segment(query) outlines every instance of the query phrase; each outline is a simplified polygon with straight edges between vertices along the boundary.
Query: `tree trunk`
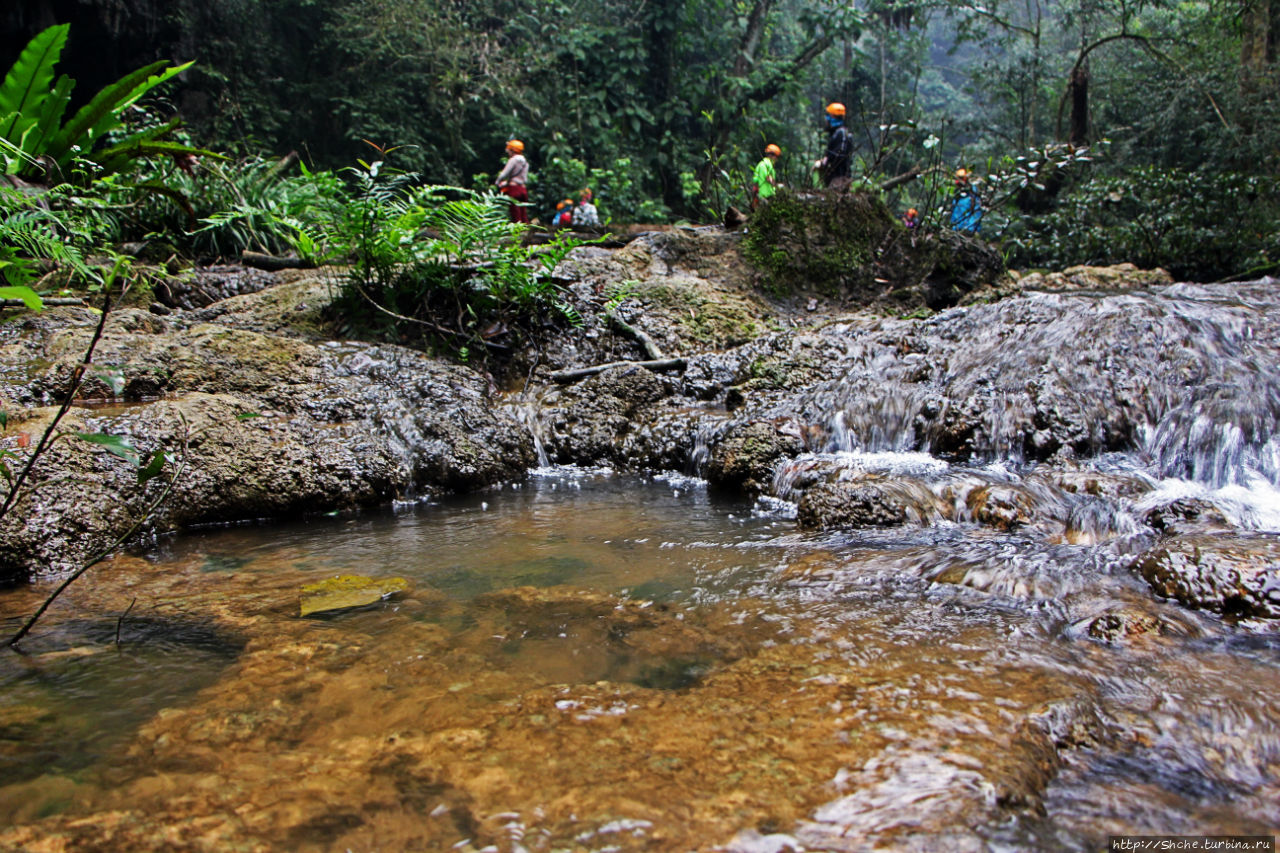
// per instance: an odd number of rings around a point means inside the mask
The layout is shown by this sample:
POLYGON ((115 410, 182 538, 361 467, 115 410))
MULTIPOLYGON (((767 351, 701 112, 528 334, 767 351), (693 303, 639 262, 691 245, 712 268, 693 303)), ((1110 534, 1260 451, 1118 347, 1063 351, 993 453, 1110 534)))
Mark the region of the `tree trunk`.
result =
POLYGON ((1083 147, 1089 144, 1090 131, 1089 110, 1089 95, 1088 90, 1090 79, 1088 62, 1078 64, 1073 70, 1069 83, 1069 93, 1071 108, 1068 140, 1073 147, 1083 147))
POLYGON ((1242 79, 1260 78, 1275 58, 1277 36, 1274 18, 1274 0, 1248 0, 1243 13, 1243 28, 1241 48, 1242 79))

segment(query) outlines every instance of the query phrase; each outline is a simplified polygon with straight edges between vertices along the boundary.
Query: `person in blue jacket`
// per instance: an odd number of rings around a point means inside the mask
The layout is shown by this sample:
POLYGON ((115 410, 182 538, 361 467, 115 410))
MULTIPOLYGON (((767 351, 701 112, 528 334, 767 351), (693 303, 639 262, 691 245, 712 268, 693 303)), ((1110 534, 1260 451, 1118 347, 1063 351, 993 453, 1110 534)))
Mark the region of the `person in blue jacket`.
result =
POLYGON ((980 230, 983 213, 981 201, 972 184, 972 175, 968 170, 961 168, 956 171, 955 176, 956 193, 952 200, 950 224, 954 230, 964 233, 975 234, 980 230))
POLYGON ((557 204, 555 213, 552 218, 552 225, 556 227, 568 227, 572 225, 574 203, 571 198, 566 198, 557 204))

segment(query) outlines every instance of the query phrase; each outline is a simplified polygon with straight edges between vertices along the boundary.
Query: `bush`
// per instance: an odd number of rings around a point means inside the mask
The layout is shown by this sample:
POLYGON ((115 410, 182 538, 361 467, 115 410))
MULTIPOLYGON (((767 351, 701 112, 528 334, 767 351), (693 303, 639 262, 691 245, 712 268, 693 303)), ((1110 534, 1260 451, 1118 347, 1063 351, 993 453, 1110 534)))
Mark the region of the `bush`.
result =
POLYGON ((302 165, 300 175, 295 155, 279 160, 251 157, 229 165, 207 160, 188 172, 170 165, 159 165, 125 176, 100 182, 102 204, 97 205, 97 221, 105 239, 126 242, 159 239, 188 256, 205 261, 237 257, 245 248, 275 255, 289 248, 294 230, 289 223, 297 221, 326 222, 338 217, 348 191, 342 179, 330 172, 310 172, 302 165))
POLYGON ((1204 173, 1145 166, 1118 177, 1096 177, 1070 191, 1049 214, 1023 218, 1006 232, 1013 266, 1060 268, 1073 265, 1130 262, 1145 268, 1163 267, 1178 279, 1205 281, 1262 274, 1274 270, 1280 261, 1280 181, 1272 177, 1227 173, 1204 173))
POLYGON ((381 160, 352 170, 359 190, 339 218, 323 229, 299 228, 300 243, 321 248, 327 256, 352 259, 334 309, 350 328, 362 327, 399 341, 420 341, 452 351, 460 356, 481 355, 548 316, 557 315, 576 323, 577 316, 549 274, 580 241, 563 235, 547 246, 533 247, 522 242, 527 225, 508 221, 509 198, 447 186, 415 186, 413 175, 386 172, 381 160))
POLYGON ((671 218, 671 212, 660 198, 646 196, 635 176, 636 168, 630 158, 617 158, 606 168, 588 168, 584 162, 574 158, 554 157, 539 169, 531 171, 530 188, 531 214, 547 220, 560 201, 572 197, 576 202, 580 189, 590 186, 602 221, 657 223, 666 222, 671 218))

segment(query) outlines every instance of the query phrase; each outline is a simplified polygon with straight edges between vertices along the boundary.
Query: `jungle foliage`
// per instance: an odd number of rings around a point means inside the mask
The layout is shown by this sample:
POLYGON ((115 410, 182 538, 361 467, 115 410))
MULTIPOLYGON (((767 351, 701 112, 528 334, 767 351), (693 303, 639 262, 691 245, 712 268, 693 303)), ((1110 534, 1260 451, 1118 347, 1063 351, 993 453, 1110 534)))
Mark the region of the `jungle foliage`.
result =
MULTIPOLYGON (((124 69, 150 67, 163 57, 194 64, 166 84, 172 100, 141 99, 154 127, 166 127, 180 111, 197 139, 233 154, 259 177, 281 156, 296 149, 317 180, 328 180, 367 151, 365 140, 399 148, 398 161, 429 184, 480 187, 499 169, 505 139, 523 138, 533 166, 533 214, 545 217, 558 201, 591 184, 602 213, 618 222, 687 218, 704 222, 747 200, 747 178, 766 141, 783 146, 779 175, 790 187, 807 187, 825 139, 820 107, 830 99, 845 102, 858 145, 854 177, 869 190, 914 173, 882 196, 893 210, 918 207, 927 226, 945 222, 950 172, 960 165, 975 170, 989 215, 983 236, 1004 243, 1017 263, 1039 265, 1099 260, 1097 228, 1108 228, 1118 185, 1133 198, 1133 238, 1116 244, 1146 248, 1136 260, 1212 277, 1276 268, 1274 200, 1265 181, 1246 194, 1254 242, 1240 242, 1224 228, 1193 227, 1201 241, 1150 237, 1185 231, 1151 219, 1198 221, 1205 209, 1280 166, 1280 0, 923 0, 839 0, 530 0, 249 0, 159 8, 136 0, 106 6, 87 0, 68 0, 75 13, 64 65, 88 87, 110 87, 124 69), (1185 176, 1190 193, 1171 192, 1185 176)), ((301 211, 290 199, 279 204, 205 175, 202 182, 170 170, 149 182, 182 188, 131 211, 138 227, 183 228, 197 251, 224 253, 241 244, 277 247, 282 236, 271 224, 301 211)), ((34 17, 0 12, 0 32, 14 56, 35 33, 34 17)), ((297 199, 303 188, 273 179, 258 188, 297 199)))
POLYGON ((76 82, 65 75, 53 76, 68 36, 69 24, 53 26, 36 35, 19 55, 0 86, 0 160, 4 173, 36 177, 51 186, 71 181, 83 184, 96 177, 120 172, 137 159, 162 155, 173 156, 216 155, 169 139, 181 122, 177 117, 157 122, 140 109, 128 126, 126 115, 148 92, 184 71, 191 63, 167 68, 164 60, 146 65, 105 86, 69 118, 65 118, 76 82))

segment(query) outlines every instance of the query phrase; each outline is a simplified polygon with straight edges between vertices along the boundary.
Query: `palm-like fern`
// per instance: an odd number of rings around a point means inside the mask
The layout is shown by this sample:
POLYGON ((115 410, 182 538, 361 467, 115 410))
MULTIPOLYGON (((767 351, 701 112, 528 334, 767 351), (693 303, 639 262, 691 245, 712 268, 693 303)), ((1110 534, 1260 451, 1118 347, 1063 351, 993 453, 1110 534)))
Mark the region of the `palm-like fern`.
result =
POLYGON ((37 175, 51 183, 62 183, 71 172, 72 162, 78 158, 92 163, 98 175, 119 170, 138 157, 183 154, 217 157, 212 153, 166 139, 179 125, 178 119, 112 139, 124 126, 121 114, 153 89, 188 68, 191 63, 166 68, 164 60, 140 68, 99 91, 85 106, 63 122, 75 83, 65 75, 55 77, 55 68, 68 37, 69 25, 53 25, 31 40, 0 84, 0 138, 6 142, 5 173, 37 175))

